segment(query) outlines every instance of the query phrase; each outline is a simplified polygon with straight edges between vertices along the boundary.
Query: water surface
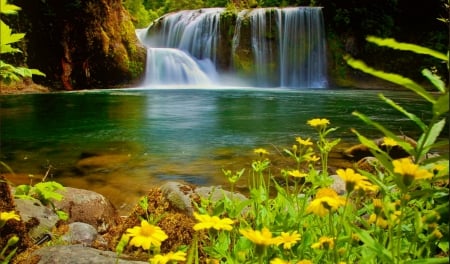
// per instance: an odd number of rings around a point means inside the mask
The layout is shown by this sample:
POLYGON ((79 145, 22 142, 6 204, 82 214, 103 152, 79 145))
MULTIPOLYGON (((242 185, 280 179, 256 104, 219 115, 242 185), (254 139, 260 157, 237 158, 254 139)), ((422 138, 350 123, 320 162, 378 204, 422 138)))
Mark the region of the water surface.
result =
MULTIPOLYGON (((331 137, 340 137, 346 146, 356 142, 356 137, 349 130, 355 128, 369 137, 376 138, 381 136, 377 131, 366 126, 350 113, 356 110, 360 111, 398 133, 416 137, 417 129, 412 122, 382 102, 377 95, 380 91, 319 89, 315 90, 253 89, 126 89, 26 95, 9 95, 0 97, 1 159, 15 171, 15 182, 29 182, 28 175, 42 176, 51 165, 50 176, 68 186, 94 190, 106 195, 119 207, 132 205, 139 195, 143 195, 149 188, 168 180, 184 180, 198 185, 226 184, 221 168, 239 169, 250 164, 254 148, 264 147, 271 152, 271 159, 281 158, 282 149, 293 144, 296 136, 316 138, 315 130, 306 125, 307 120, 320 117, 329 119, 332 126, 340 127, 331 137)), ((383 91, 385 95, 394 99, 407 109, 424 118, 429 117, 428 104, 409 92, 383 91)))

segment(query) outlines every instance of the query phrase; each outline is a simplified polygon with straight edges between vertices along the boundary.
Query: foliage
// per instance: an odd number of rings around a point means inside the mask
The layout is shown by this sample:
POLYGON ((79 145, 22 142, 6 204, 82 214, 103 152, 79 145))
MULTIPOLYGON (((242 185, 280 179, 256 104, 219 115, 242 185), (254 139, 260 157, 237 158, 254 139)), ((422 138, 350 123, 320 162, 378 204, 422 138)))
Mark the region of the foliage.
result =
MULTIPOLYGON (((40 71, 36 69, 31 69, 24 67, 18 67, 0 60, 0 81, 7 83, 14 81, 18 81, 22 78, 31 77, 35 75, 45 76, 45 74, 40 71)), ((21 52, 21 50, 11 45, 20 41, 24 38, 25 34, 21 33, 13 33, 10 27, 1 20, 0 21, 0 54, 10 54, 14 53, 21 52)), ((0 0, 0 10, 1 14, 10 15, 16 15, 20 8, 18 6, 7 3, 7 0, 0 0)))
POLYGON ((21 199, 36 199, 42 202, 42 204, 46 205, 50 204, 61 220, 67 220, 68 216, 65 212, 61 210, 57 210, 54 205, 53 201, 59 201, 63 199, 63 195, 58 192, 60 190, 64 190, 64 187, 59 183, 52 181, 44 181, 38 183, 34 185, 21 185, 17 186, 15 192, 14 197, 21 199))

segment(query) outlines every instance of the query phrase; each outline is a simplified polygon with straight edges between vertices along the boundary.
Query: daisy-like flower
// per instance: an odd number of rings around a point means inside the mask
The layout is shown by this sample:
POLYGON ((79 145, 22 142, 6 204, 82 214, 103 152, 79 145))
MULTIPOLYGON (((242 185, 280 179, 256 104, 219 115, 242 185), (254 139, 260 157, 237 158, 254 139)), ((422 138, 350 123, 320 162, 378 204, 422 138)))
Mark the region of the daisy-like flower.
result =
POLYGON ((389 147, 393 147, 398 145, 397 141, 396 141, 393 139, 389 137, 385 137, 384 136, 382 145, 389 147))
POLYGON ((322 188, 318 190, 318 191, 314 200, 312 200, 306 209, 306 213, 312 213, 322 217, 326 215, 331 211, 335 211, 341 206, 345 205, 345 199, 339 196, 335 191, 330 188, 322 188))
POLYGON ((12 211, 8 212, 1 212, 0 215, 0 228, 4 226, 6 223, 8 221, 13 219, 14 220, 20 221, 20 217, 19 215, 14 212, 16 211, 12 211))
POLYGON ((275 258, 271 260, 270 259, 270 264, 289 264, 289 261, 286 261, 280 258, 275 258))
POLYGON ((375 223, 375 225, 380 227, 384 229, 388 227, 389 226, 389 222, 380 215, 372 214, 369 216, 368 223, 371 224, 375 223))
POLYGON ((225 230, 229 231, 233 229, 232 224, 233 224, 233 220, 226 218, 221 219, 217 216, 201 215, 194 212, 194 217, 200 222, 196 224, 195 224, 193 228, 196 231, 204 229, 208 229, 212 228, 216 230, 225 230))
POLYGON ((277 239, 273 238, 271 232, 268 228, 264 227, 261 231, 257 230, 254 230, 250 228, 248 229, 240 229, 239 232, 245 237, 257 245, 266 246, 272 245, 277 243, 277 239))
POLYGON ((402 176, 402 180, 403 184, 407 187, 411 185, 414 180, 423 179, 427 179, 433 177, 433 174, 425 169, 421 169, 418 165, 413 163, 410 158, 401 158, 403 159, 394 160, 393 163, 394 168, 394 172, 399 174, 402 176))
POLYGON ((280 236, 276 237, 277 243, 277 245, 282 244, 284 249, 289 249, 294 245, 300 240, 300 234, 296 231, 291 232, 293 233, 283 232, 282 232, 280 236))
POLYGON ((307 176, 308 174, 301 172, 298 170, 290 170, 287 172, 288 174, 289 175, 296 178, 302 178, 307 176))
POLYGON ((324 250, 332 249, 334 246, 334 239, 330 237, 323 236, 319 238, 319 241, 311 245, 311 248, 316 249, 326 249, 324 250))
POLYGON ((150 259, 150 263, 153 264, 164 264, 168 263, 172 261, 186 261, 186 253, 181 251, 173 252, 172 251, 166 254, 158 254, 154 256, 154 257, 150 259))
POLYGON ((316 162, 320 160, 320 157, 318 157, 315 155, 306 155, 305 159, 310 162, 316 162))
POLYGON ((322 127, 327 125, 330 124, 329 120, 327 119, 316 118, 314 119, 308 120, 307 123, 309 125, 312 127, 322 127))
POLYGON ((301 145, 308 146, 314 145, 313 144, 310 140, 310 138, 304 139, 303 139, 300 137, 296 137, 296 141, 301 145))
POLYGON ((348 192, 352 192, 354 190, 358 190, 360 189, 364 191, 376 191, 378 188, 370 182, 368 178, 360 174, 355 172, 353 169, 349 168, 345 169, 347 170, 339 169, 336 172, 340 178, 341 178, 345 181, 346 185, 346 189, 348 192))
POLYGON ((266 149, 262 148, 256 148, 258 149, 254 149, 254 153, 261 155, 268 155, 269 153, 266 149))
POLYGON ((313 264, 313 262, 309 260, 301 260, 296 263, 297 264, 313 264))
POLYGON ((127 235, 131 238, 130 245, 138 247, 142 247, 144 250, 148 250, 151 246, 160 247, 162 241, 166 240, 168 237, 166 233, 159 227, 154 225, 149 224, 146 220, 141 220, 141 226, 136 226, 132 228, 127 228, 127 235))

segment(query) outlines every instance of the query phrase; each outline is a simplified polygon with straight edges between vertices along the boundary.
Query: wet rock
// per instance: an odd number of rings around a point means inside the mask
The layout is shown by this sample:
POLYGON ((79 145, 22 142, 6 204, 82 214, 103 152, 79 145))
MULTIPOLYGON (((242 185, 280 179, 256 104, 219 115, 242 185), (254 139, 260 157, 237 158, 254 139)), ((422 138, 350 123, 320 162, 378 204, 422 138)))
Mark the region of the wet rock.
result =
POLYGON ((16 209, 18 210, 22 220, 32 226, 29 232, 29 234, 35 241, 42 237, 45 234, 49 233, 56 225, 59 219, 55 212, 49 208, 43 205, 39 200, 19 199, 15 199, 16 209))
POLYGON ((91 225, 85 223, 79 222, 75 222, 68 225, 68 231, 60 238, 64 241, 70 244, 81 244, 84 246, 90 246, 94 243, 98 236, 97 230, 91 225))
POLYGON ((127 256, 123 256, 116 262, 117 258, 117 254, 115 252, 107 251, 103 251, 87 247, 80 245, 69 245, 67 246, 57 246, 47 247, 41 248, 33 252, 29 257, 30 264, 32 259, 39 258, 38 264, 88 264, 92 263, 99 264, 109 264, 113 263, 126 264, 143 264, 149 262, 135 261, 122 259, 127 256))
POLYGON ((112 227, 116 225, 120 222, 120 217, 115 207, 103 195, 87 190, 66 187, 64 191, 59 191, 65 197, 60 201, 55 202, 55 206, 59 209, 69 214, 69 223, 80 222, 86 223, 92 225, 100 233, 105 233, 112 227))
POLYGON ((232 193, 228 191, 223 189, 219 186, 201 187, 196 187, 192 185, 189 185, 178 182, 167 182, 160 187, 161 190, 166 199, 170 201, 171 205, 188 214, 192 215, 194 211, 193 205, 193 201, 199 202, 203 198, 208 199, 212 202, 216 202, 221 199, 225 197, 243 200, 247 199, 245 196, 239 193, 232 193))
MULTIPOLYGON (((358 144, 347 149, 343 151, 344 156, 350 159, 358 161, 365 157, 373 156, 368 147, 362 144, 358 144)), ((384 143, 384 138, 379 138, 374 140, 374 142, 380 149, 384 151, 388 151, 390 156, 394 159, 400 159, 398 158, 408 157, 409 155, 404 149, 399 146, 393 146, 388 150, 384 143)), ((417 142, 413 139, 406 136, 398 136, 398 138, 409 144, 413 147, 417 146, 417 142)))

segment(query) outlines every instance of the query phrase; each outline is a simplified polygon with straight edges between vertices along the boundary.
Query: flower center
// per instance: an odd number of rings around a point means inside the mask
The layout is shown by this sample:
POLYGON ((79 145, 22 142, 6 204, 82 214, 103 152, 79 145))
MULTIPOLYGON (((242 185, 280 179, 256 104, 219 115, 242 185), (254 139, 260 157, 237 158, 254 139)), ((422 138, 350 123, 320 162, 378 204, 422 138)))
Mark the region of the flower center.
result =
POLYGON ((147 237, 151 236, 154 232, 154 228, 150 225, 146 225, 148 226, 143 226, 141 229, 141 233, 142 235, 147 237))

